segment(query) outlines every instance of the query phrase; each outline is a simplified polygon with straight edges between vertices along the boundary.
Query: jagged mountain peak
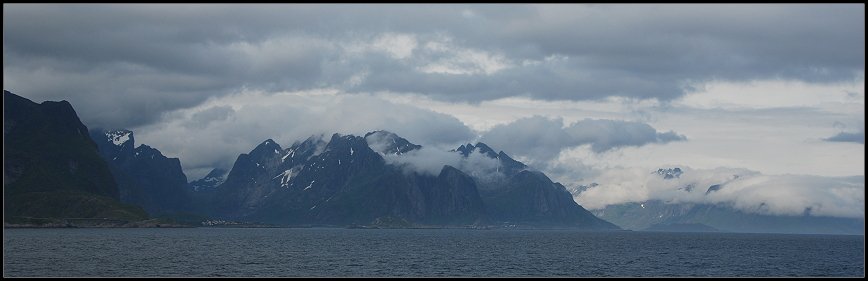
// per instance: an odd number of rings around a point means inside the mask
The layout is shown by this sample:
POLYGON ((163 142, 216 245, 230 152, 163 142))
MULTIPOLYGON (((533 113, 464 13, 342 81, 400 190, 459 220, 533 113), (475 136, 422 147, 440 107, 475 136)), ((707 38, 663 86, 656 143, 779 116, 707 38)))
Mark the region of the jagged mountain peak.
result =
POLYGON ((457 150, 466 157, 457 166, 439 165, 439 173, 408 173, 401 164, 443 160, 429 159, 416 153, 400 155, 422 148, 388 131, 372 131, 363 136, 332 134, 328 140, 314 136, 303 142, 297 142, 280 155, 264 153, 278 145, 266 141, 256 148, 264 152, 262 159, 242 154, 223 184, 219 186, 211 202, 213 216, 229 219, 251 219, 284 223, 322 223, 326 224, 369 223, 378 217, 387 216, 421 222, 449 224, 489 224, 494 216, 506 221, 519 221, 536 225, 558 224, 587 228, 612 229, 618 228, 596 218, 578 205, 562 185, 553 182, 541 172, 528 170, 524 165, 482 143, 464 145, 457 150), (489 207, 500 211, 496 214, 490 214, 489 207))
POLYGON ((358 136, 351 134, 346 135, 342 135, 338 133, 332 134, 332 136, 326 147, 326 151, 345 147, 349 149, 350 148, 358 146, 363 145, 367 148, 367 142, 364 137, 358 136))
POLYGON ((423 146, 414 144, 405 139, 400 137, 396 134, 382 130, 367 133, 364 137, 371 149, 382 154, 393 154, 398 155, 419 149, 423 146))
POLYGON ((267 139, 251 151, 250 155, 271 154, 280 154, 283 149, 275 141, 271 139, 267 139))
POLYGON ((656 173, 662 176, 666 179, 679 178, 682 173, 683 173, 681 169, 677 167, 676 168, 668 169, 663 169, 661 168, 656 171, 656 173))
POLYGON ((216 191, 216 187, 225 182, 226 177, 230 171, 220 168, 215 168, 207 174, 204 178, 194 181, 190 183, 190 189, 195 192, 203 193, 208 194, 212 194, 216 191))
POLYGON ((110 143, 116 146, 121 146, 134 147, 135 145, 134 136, 133 131, 125 129, 107 129, 95 128, 91 130, 91 136, 96 142, 98 137, 104 138, 110 143))
POLYGON ((499 153, 496 152, 491 148, 487 145, 481 142, 477 142, 475 146, 469 143, 461 146, 457 149, 452 151, 456 151, 462 154, 462 156, 467 157, 476 150, 480 153, 489 157, 490 158, 498 158, 499 153))
POLYGON ((324 136, 325 135, 322 134, 318 135, 312 135, 303 141, 299 140, 297 140, 289 147, 291 148, 305 146, 312 144, 320 143, 325 143, 325 141, 323 141, 324 136))
POLYGON ((318 155, 324 151, 328 143, 323 140, 323 135, 313 135, 303 142, 297 141, 290 147, 285 150, 284 154, 281 158, 285 166, 291 167, 309 159, 310 157, 318 155))
POLYGON ((707 190, 705 194, 707 195, 711 193, 719 190, 722 189, 723 185, 721 184, 717 184, 710 186, 707 190))
POLYGON ((123 161, 128 158, 133 157, 136 150, 134 135, 132 131, 125 129, 110 129, 94 128, 89 131, 91 139, 98 144, 99 151, 102 156, 107 157, 107 160, 119 160, 123 161))
MULTIPOLYGON (((150 156, 151 158, 158 157, 163 158, 167 158, 169 157, 164 156, 159 150, 152 147, 148 145, 142 144, 135 149, 135 153, 136 157, 141 157, 150 156)), ((178 159, 176 158, 169 158, 171 159, 178 159)))
MULTIPOLYGON (((318 157, 322 158, 335 157, 348 159, 354 157, 363 157, 368 154, 377 155, 373 149, 369 145, 365 137, 352 135, 353 134, 346 135, 342 135, 335 133, 326 146, 325 149, 318 157)), ((382 157, 376 157, 381 161, 382 161, 382 157)))
POLYGON ((219 168, 215 168, 204 177, 205 179, 214 178, 220 178, 226 175, 229 171, 225 169, 219 168))
POLYGON ((459 152, 463 157, 468 158, 475 152, 492 159, 497 159, 499 163, 498 170, 508 176, 513 175, 529 168, 524 164, 508 156, 505 152, 501 151, 496 153, 494 149, 481 142, 477 142, 476 146, 469 144, 463 145, 456 149, 452 150, 454 152, 459 152))

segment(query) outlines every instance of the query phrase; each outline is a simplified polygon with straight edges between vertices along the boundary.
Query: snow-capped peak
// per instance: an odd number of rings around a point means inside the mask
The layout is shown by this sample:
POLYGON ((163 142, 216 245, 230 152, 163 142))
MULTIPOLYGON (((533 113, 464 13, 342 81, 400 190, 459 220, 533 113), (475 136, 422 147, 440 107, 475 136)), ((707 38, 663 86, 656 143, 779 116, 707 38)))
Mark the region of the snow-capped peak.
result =
POLYGON ((105 133, 107 137, 114 145, 119 146, 126 142, 130 139, 131 131, 121 130, 117 130, 115 131, 111 131, 105 132, 105 133))

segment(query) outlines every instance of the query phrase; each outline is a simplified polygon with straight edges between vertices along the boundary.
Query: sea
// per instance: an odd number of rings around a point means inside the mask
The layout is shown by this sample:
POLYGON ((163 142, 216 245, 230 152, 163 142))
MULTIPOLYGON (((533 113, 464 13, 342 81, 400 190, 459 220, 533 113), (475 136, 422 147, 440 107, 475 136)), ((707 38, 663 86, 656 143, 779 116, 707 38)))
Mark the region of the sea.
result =
POLYGON ((865 277, 864 235, 816 235, 717 233, 673 233, 622 231, 614 232, 589 232, 570 230, 384 229, 306 228, 98 228, 52 229, 5 229, 3 245, 3 277, 865 277))

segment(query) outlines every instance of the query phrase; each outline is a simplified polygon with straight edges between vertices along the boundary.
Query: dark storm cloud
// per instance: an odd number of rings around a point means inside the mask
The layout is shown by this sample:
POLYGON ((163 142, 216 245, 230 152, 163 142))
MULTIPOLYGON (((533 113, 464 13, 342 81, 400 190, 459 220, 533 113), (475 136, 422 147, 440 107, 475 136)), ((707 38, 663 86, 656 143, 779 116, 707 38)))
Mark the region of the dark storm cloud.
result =
POLYGON ((833 142, 850 142, 864 144, 864 132, 848 133, 850 132, 841 132, 833 137, 826 138, 822 140, 833 142))
POLYGON ((612 96, 669 101, 708 81, 721 80, 743 82, 767 79, 794 79, 812 82, 838 82, 864 78, 864 5, 293 5, 52 5, 4 4, 4 88, 34 100, 70 100, 86 123, 106 127, 131 127, 156 122, 165 112, 197 106, 212 96, 227 96, 243 88, 277 92, 333 87, 348 92, 414 92, 442 100, 471 103, 515 96, 546 100, 599 100, 612 96), (383 47, 370 42, 396 35, 408 35, 409 41, 383 47), (405 48, 406 53, 395 53, 391 48, 405 48))
POLYGON ((686 137, 671 131, 664 133, 659 133, 652 127, 645 123, 603 119, 599 120, 585 119, 564 127, 562 118, 550 119, 537 115, 529 118, 524 118, 508 124, 498 125, 483 133, 480 140, 495 149, 506 151, 516 156, 528 158, 535 162, 545 162, 556 157, 562 150, 588 144, 593 152, 601 153, 622 147, 634 146, 638 147, 650 144, 658 143, 662 144, 674 141, 687 141, 686 137))

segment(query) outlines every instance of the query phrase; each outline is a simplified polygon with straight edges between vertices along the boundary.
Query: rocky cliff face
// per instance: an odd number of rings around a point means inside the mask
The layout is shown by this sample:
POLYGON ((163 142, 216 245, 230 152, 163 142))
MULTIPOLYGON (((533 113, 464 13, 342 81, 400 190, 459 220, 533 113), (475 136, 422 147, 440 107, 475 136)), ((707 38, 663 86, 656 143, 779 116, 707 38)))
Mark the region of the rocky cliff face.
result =
POLYGON ((12 216, 52 218, 69 217, 106 217, 130 219, 144 219, 148 216, 140 207, 119 203, 120 193, 107 163, 99 155, 97 145, 89 136, 87 127, 81 123, 75 111, 67 101, 58 102, 48 101, 39 104, 4 90, 4 215, 12 216))
MULTIPOLYGON (((238 219, 257 219, 271 222, 293 224, 368 224, 378 217, 387 216, 419 222, 460 223, 468 224, 488 219, 484 207, 477 195, 476 202, 464 202, 474 200, 475 188, 472 179, 454 174, 458 170, 445 168, 440 177, 406 174, 401 169, 387 165, 381 155, 371 149, 364 137, 334 134, 328 142, 314 137, 283 150, 270 139, 260 145, 249 154, 239 156, 225 183, 220 186, 213 200, 214 204, 213 216, 238 219)), ((400 144, 387 149, 397 152, 415 147, 404 139, 400 144)))
POLYGON ((437 176, 414 172, 387 163, 383 157, 406 154, 422 148, 390 132, 379 131, 368 134, 364 137, 335 134, 327 141, 312 137, 285 150, 271 140, 265 141, 248 154, 240 155, 225 182, 219 186, 212 201, 211 217, 238 220, 255 220, 274 223, 293 224, 367 225, 377 218, 386 217, 426 224, 447 225, 494 224, 492 217, 502 221, 518 221, 550 226, 554 225, 600 229, 618 229, 618 227, 595 217, 573 201, 569 192, 540 173, 525 171, 525 165, 510 158, 504 152, 496 153, 483 144, 461 146, 456 152, 465 157, 483 157, 499 164, 487 166, 486 170, 465 171, 460 168, 444 165, 437 176), (483 184, 487 192, 480 193, 479 184, 483 184))
POLYGON ((598 218, 575 202, 570 192, 561 183, 553 183, 543 172, 528 170, 527 166, 520 162, 513 159, 502 151, 496 152, 483 143, 478 143, 474 146, 470 144, 463 145, 454 151, 460 152, 466 158, 471 158, 475 155, 482 155, 489 158, 498 160, 499 166, 482 170, 467 171, 474 179, 479 187, 480 195, 495 221, 543 227, 571 227, 605 229, 619 229, 619 227, 604 220, 598 218))
POLYGON ((256 211, 260 204, 279 187, 269 182, 281 173, 280 166, 283 152, 280 146, 270 139, 260 144, 248 154, 239 155, 225 182, 218 187, 212 200, 212 213, 215 217, 240 218, 247 216, 256 211))
POLYGON ((493 222, 490 217, 487 207, 479 194, 474 181, 468 174, 462 172, 456 168, 449 166, 444 166, 433 185, 422 190, 426 195, 428 206, 428 212, 430 216, 444 220, 457 220, 464 223, 483 224, 489 224, 493 222))
POLYGON ((224 169, 219 168, 215 168, 207 174, 204 178, 189 183, 191 192, 207 195, 212 195, 216 192, 216 188, 225 181, 227 174, 228 176, 229 171, 224 169))
POLYGON ((4 90, 4 189, 14 189, 22 188, 31 191, 37 189, 64 189, 77 190, 118 199, 117 187, 104 161, 98 157, 96 144, 88 136, 86 127, 80 121, 71 105, 65 101, 56 102, 48 101, 38 104, 4 90))
POLYGON ((199 211, 194 205, 189 193, 187 179, 182 170, 179 159, 165 157, 159 150, 143 144, 135 148, 135 140, 133 132, 128 130, 111 130, 93 129, 89 133, 98 146, 100 154, 111 165, 113 174, 119 181, 119 189, 122 195, 121 202, 140 205, 152 215, 157 216, 167 213, 180 212, 194 212, 199 211))

